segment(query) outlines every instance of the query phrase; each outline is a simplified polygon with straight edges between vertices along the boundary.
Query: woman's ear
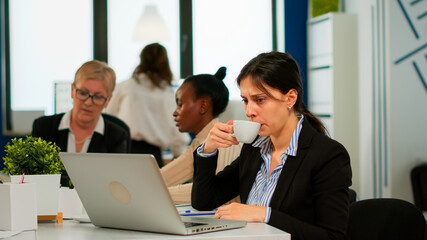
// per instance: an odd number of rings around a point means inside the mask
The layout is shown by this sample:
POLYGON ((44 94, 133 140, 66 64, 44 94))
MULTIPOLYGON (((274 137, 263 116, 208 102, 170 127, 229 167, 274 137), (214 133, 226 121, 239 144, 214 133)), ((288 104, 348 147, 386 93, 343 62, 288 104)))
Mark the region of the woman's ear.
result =
POLYGON ((200 115, 204 115, 207 111, 208 108, 206 99, 204 98, 202 98, 200 102, 200 109, 199 111, 200 115))
POLYGON ((199 111, 200 115, 203 115, 209 112, 210 106, 210 99, 206 97, 203 97, 199 99, 200 103, 200 107, 199 105, 200 110, 199 111))
POLYGON ((286 95, 286 101, 285 99, 287 107, 290 109, 294 106, 296 102, 298 97, 298 93, 295 89, 291 89, 291 91, 290 89, 286 95))
POLYGON ((73 82, 71 85, 71 97, 74 101, 74 99, 76 92, 76 88, 73 82))

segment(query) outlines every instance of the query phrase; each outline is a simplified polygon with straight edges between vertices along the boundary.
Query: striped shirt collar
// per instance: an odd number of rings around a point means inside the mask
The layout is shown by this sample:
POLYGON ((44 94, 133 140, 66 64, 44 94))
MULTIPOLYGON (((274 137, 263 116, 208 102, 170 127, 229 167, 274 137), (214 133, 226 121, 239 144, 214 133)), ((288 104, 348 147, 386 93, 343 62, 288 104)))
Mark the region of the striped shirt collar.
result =
MULTIPOLYGON (((304 119, 304 115, 301 115, 300 119, 293 133, 290 144, 284 154, 288 155, 289 156, 296 156, 298 145, 298 141, 300 133, 302 127, 302 123, 304 119)), ((252 145, 254 147, 258 147, 262 149, 261 152, 267 147, 271 147, 271 140, 269 136, 259 136, 256 140, 252 145)))

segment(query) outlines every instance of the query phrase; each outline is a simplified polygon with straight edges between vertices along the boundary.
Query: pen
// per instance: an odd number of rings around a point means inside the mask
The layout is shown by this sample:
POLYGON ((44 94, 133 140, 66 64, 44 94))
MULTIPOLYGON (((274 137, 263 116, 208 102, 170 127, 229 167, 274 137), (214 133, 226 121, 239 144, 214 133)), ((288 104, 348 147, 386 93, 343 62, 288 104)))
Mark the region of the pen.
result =
POLYGON ((195 216, 208 215, 212 215, 216 214, 213 212, 209 212, 211 213, 184 213, 179 215, 182 216, 195 216))
POLYGON ((19 184, 22 184, 24 180, 25 173, 25 171, 21 177, 19 184))
POLYGON ((182 213, 179 214, 182 216, 192 216, 209 215, 214 215, 215 213, 216 212, 210 211, 205 211, 207 212, 200 211, 196 211, 186 210, 182 213))

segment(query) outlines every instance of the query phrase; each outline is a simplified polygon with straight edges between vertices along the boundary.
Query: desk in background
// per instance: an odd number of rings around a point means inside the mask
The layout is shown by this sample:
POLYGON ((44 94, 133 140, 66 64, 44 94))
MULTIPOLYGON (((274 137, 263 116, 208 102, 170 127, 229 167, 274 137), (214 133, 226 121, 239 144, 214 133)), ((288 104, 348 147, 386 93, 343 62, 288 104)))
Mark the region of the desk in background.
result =
POLYGON ((104 228, 97 227, 89 223, 79 223, 73 220, 65 220, 63 224, 57 223, 38 223, 38 231, 26 231, 6 239, 9 240, 64 240, 66 239, 93 240, 103 239, 101 240, 138 239, 164 239, 168 240, 173 239, 215 239, 222 240, 231 239, 235 240, 240 239, 248 240, 252 239, 257 240, 261 239, 266 240, 272 239, 277 240, 291 240, 290 234, 287 233, 264 223, 248 223, 246 227, 242 228, 221 231, 188 236, 152 233, 104 228))

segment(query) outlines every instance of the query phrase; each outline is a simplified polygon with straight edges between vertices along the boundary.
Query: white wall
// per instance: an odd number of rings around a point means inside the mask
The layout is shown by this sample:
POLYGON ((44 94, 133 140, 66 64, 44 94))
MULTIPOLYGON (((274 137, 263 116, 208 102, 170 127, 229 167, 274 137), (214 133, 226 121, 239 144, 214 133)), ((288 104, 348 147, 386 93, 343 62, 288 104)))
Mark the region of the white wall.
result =
POLYGON ((412 192, 409 174, 412 167, 422 160, 427 161, 427 89, 423 84, 422 80, 427 81, 427 47, 422 47, 427 45, 427 17, 417 18, 427 10, 427 1, 422 1, 412 7, 408 1, 401 1, 404 11, 398 1, 378 0, 353 1, 347 0, 346 11, 358 14, 359 50, 359 75, 360 145, 360 176, 353 176, 360 179, 361 186, 358 194, 361 199, 376 197, 391 197, 403 199, 413 202, 412 192), (404 13, 405 10, 418 35, 417 39, 404 13), (397 61, 418 48, 422 49, 398 63, 397 61), (416 72, 413 62, 419 67, 420 75, 416 72))
POLYGON ((391 193, 393 197, 409 200, 413 200, 410 184, 409 172, 413 166, 422 160, 427 161, 427 86, 425 82, 427 78, 427 17, 417 18, 427 11, 427 1, 422 1, 412 6, 408 3, 412 1, 401 1, 403 5, 403 9, 398 5, 397 1, 390 1, 388 5, 388 19, 387 34, 389 55, 388 68, 390 87, 390 151, 391 173, 392 178, 391 185, 391 193), (410 21, 414 28, 414 32, 405 16, 403 11, 406 11, 410 21), (423 46, 420 51, 410 56, 408 54, 418 49, 423 46), (413 64, 417 65, 420 75, 418 74, 416 69, 413 64), (405 60, 401 58, 408 56, 405 60))

